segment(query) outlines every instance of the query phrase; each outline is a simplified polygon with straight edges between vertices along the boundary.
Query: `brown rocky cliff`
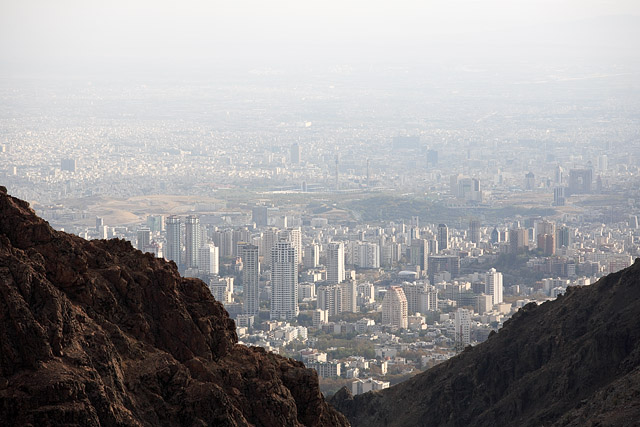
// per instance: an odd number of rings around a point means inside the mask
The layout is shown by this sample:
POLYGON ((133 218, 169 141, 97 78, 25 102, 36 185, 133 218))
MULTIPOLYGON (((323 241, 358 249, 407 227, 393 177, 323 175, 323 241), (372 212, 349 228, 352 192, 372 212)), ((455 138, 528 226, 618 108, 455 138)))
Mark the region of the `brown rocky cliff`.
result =
POLYGON ((175 265, 133 249, 129 243, 121 240, 88 241, 53 229, 30 209, 27 203, 7 195, 4 188, 0 187, 0 419, 3 425, 98 425, 333 426, 348 425, 346 419, 327 404, 319 391, 316 373, 298 362, 254 348, 238 345, 234 323, 200 280, 181 278, 175 265))
POLYGON ((492 334, 487 341, 407 381, 383 391, 354 396, 346 389, 340 390, 330 401, 349 418, 353 426, 629 426, 640 426, 640 259, 633 266, 603 278, 591 286, 569 288, 564 296, 537 306, 533 303, 526 306, 513 316, 497 334, 492 334))

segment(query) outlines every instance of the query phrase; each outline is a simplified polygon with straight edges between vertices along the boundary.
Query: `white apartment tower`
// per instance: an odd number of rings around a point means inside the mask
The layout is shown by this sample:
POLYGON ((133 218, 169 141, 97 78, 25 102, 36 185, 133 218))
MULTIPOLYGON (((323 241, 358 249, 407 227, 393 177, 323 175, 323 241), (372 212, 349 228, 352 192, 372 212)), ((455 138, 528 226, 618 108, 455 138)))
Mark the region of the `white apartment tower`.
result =
POLYGON ((290 242, 295 249, 296 255, 297 264, 300 265, 302 264, 302 238, 301 231, 300 227, 290 227, 285 230, 281 231, 279 235, 279 240, 285 240, 290 242))
POLYGON ((342 294, 342 301, 341 306, 342 312, 349 312, 353 313, 357 312, 357 286, 356 281, 351 279, 339 284, 342 294))
POLYGON ((271 302, 270 319, 276 319, 289 320, 297 317, 299 313, 298 302, 298 259, 295 248, 291 242, 285 241, 279 241, 273 247, 271 251, 271 302))
POLYGON ((498 272, 493 268, 486 273, 485 278, 485 294, 492 296, 492 303, 495 305, 503 302, 503 278, 502 273, 498 272))
POLYGON ((185 264, 186 268, 198 267, 198 249, 200 248, 201 236, 200 225, 198 217, 194 216, 189 216, 186 218, 185 229, 185 264))
POLYGON ((455 317, 455 338, 456 344, 463 348, 471 342, 470 338, 471 324, 471 311, 466 309, 462 309, 458 308, 456 312, 455 317))
POLYGON ((259 275, 260 267, 258 251, 259 252, 258 246, 252 245, 244 245, 241 250, 241 256, 243 264, 243 279, 244 299, 243 312, 248 315, 257 316, 259 311, 259 275))
POLYGON ((318 309, 327 311, 329 316, 334 316, 340 314, 342 311, 342 288, 338 285, 330 285, 326 286, 320 286, 317 291, 317 305, 318 309))
POLYGON ((200 247, 198 251, 198 269, 207 274, 215 275, 219 275, 219 249, 214 244, 210 243, 200 247))
POLYGON ((383 300, 382 309, 382 324, 391 326, 397 328, 402 328, 406 329, 408 326, 407 300, 404 292, 402 288, 398 286, 391 286, 388 290, 383 300))
POLYGON ((180 219, 179 217, 172 215, 167 218, 166 225, 166 234, 167 246, 164 254, 166 259, 174 261, 177 265, 181 265, 181 242, 180 219))
POLYGON ((344 244, 341 242, 331 242, 327 248, 327 282, 330 284, 337 284, 343 282, 345 278, 345 255, 344 244))

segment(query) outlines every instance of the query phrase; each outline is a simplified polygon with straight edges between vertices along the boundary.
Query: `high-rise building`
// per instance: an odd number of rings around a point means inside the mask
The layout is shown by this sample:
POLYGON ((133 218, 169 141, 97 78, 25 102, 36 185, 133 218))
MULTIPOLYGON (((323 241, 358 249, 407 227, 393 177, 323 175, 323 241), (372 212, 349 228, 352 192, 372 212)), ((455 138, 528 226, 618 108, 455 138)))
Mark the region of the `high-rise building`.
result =
POLYGON ((435 239, 432 239, 428 240, 428 252, 430 255, 434 255, 438 253, 438 241, 435 239))
POLYGON ((490 240, 492 244, 495 244, 500 242, 501 241, 500 236, 500 234, 496 227, 495 226, 491 233, 490 240))
POLYGON ((341 242, 331 242, 327 248, 327 282, 330 284, 338 284, 345 280, 345 259, 344 244, 341 242))
POLYGON ((437 166, 438 162, 438 151, 430 149, 431 150, 427 150, 427 167, 432 166, 437 166))
POLYGON ((181 230, 180 232, 181 222, 179 217, 172 215, 167 218, 166 227, 166 236, 167 244, 165 252, 164 250, 164 255, 167 260, 173 260, 179 267, 181 264, 181 230))
POLYGON ((446 224, 439 224, 437 230, 437 235, 438 249, 441 251, 448 248, 448 243, 449 239, 448 228, 446 224))
POLYGON ((209 283, 209 287, 211 292, 215 299, 225 305, 233 302, 233 287, 234 277, 220 277, 211 276, 209 283))
POLYGON ((137 232, 137 249, 142 251, 145 252, 145 247, 149 246, 151 242, 151 231, 149 228, 145 227, 141 227, 137 232))
POLYGON ((318 309, 327 311, 329 316, 334 316, 340 314, 342 311, 342 287, 336 284, 332 285, 320 286, 317 291, 317 305, 318 309))
POLYGON ((459 348, 470 344, 471 340, 470 338, 471 336, 471 311, 464 309, 460 308, 456 310, 455 319, 455 336, 456 346, 459 348))
POLYGON ((186 218, 185 229, 185 264, 186 268, 193 268, 198 266, 198 250, 201 245, 201 233, 199 219, 195 216, 189 216, 186 218))
POLYGON ((270 318, 287 320, 292 319, 297 317, 299 313, 298 302, 298 259, 295 248, 291 242, 285 241, 279 241, 273 247, 271 251, 271 303, 270 318))
POLYGON ((299 164, 301 161, 301 154, 300 147, 298 143, 295 143, 291 145, 290 152, 291 163, 294 164, 299 164))
POLYGON ((592 189, 593 175, 592 169, 571 169, 569 173, 569 180, 568 189, 569 195, 590 193, 592 189))
POLYGON ((529 250, 529 234, 526 228, 518 227, 520 228, 514 228, 509 230, 508 238, 509 242, 509 249, 510 253, 516 253, 529 250))
POLYGON ((533 190, 535 187, 535 176, 532 172, 528 172, 525 176, 525 189, 528 190, 533 190))
POLYGON ((268 208, 265 206, 256 206, 252 208, 252 222, 256 224, 257 227, 263 227, 268 225, 268 208))
POLYGON ((376 243, 370 242, 351 242, 351 251, 352 263, 359 268, 380 268, 380 248, 376 243))
POLYGON ((271 255, 272 249, 275 244, 278 240, 279 231, 275 228, 271 228, 263 231, 262 236, 260 240, 259 250, 260 254, 263 258, 263 262, 268 268, 271 264, 271 255))
POLYGON ((197 265, 199 270, 206 274, 217 275, 219 274, 219 249, 214 244, 210 243, 204 245, 199 248, 198 253, 198 263, 197 265))
POLYGON ((554 201, 553 205, 556 206, 564 206, 566 202, 566 187, 558 186, 554 188, 554 201))
POLYGON ((63 171, 76 172, 77 164, 76 159, 72 158, 65 158, 61 160, 61 170, 63 171))
POLYGON ((382 309, 382 324, 397 328, 402 328, 406 329, 408 326, 408 308, 406 296, 402 288, 398 286, 391 286, 388 290, 383 300, 382 309))
POLYGON ((571 244, 571 231, 569 227, 565 226, 557 227, 556 234, 556 248, 569 247, 571 244))
POLYGON ((341 306, 342 312, 348 312, 353 313, 357 312, 357 285, 354 279, 350 279, 338 284, 341 288, 341 292, 342 302, 341 306))
POLYGON ((225 230, 217 230, 212 233, 212 239, 215 245, 219 248, 219 252, 221 257, 230 257, 234 256, 234 232, 230 228, 225 230))
POLYGON ((427 270, 430 282, 432 285, 434 282, 434 276, 438 273, 445 271, 450 273, 452 278, 456 278, 459 274, 460 268, 460 257, 453 255, 448 256, 428 256, 428 268, 427 270))
POLYGON ((258 251, 258 247, 254 245, 244 245, 241 250, 241 254, 243 265, 243 278, 244 300, 243 313, 254 316, 258 315, 259 309, 259 276, 260 268, 258 251))
POLYGON ((471 242, 476 244, 480 242, 481 234, 481 224, 479 220, 473 219, 469 221, 469 231, 470 235, 469 237, 471 242))
POLYGON ((163 215, 148 215, 146 221, 147 226, 151 231, 153 233, 161 232, 165 230, 165 219, 163 215))
POLYGON ((426 271, 428 264, 429 249, 428 248, 428 241, 424 239, 415 239, 411 241, 410 252, 410 258, 411 264, 419 267, 422 272, 426 271))
POLYGON ((285 230, 282 230, 279 234, 279 240, 285 240, 291 242, 296 252, 296 261, 298 265, 302 265, 302 235, 300 227, 290 227, 285 230))
POLYGON ((104 225, 104 221, 102 217, 96 217, 96 232, 98 232, 98 234, 104 225))
POLYGON ((486 273, 485 278, 485 294, 492 296, 492 303, 495 305, 503 302, 503 278, 502 273, 498 272, 493 268, 486 273))
POLYGON ((303 263, 305 268, 316 268, 319 264, 319 252, 320 254, 319 246, 315 243, 311 243, 305 247, 303 255, 303 263))
POLYGON ((407 300, 408 314, 425 313, 428 311, 437 311, 438 306, 437 301, 437 288, 430 286, 423 282, 405 282, 402 286, 407 300))

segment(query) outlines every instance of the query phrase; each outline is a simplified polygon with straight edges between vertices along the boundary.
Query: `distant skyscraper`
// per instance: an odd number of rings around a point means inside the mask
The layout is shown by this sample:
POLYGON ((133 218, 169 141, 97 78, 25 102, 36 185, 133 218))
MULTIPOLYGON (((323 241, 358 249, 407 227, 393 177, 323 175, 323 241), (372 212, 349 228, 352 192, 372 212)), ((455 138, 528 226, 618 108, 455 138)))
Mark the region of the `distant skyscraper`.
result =
POLYGON ((427 153, 427 166, 437 166, 438 162, 438 151, 434 150, 428 150, 427 153))
POLYGON ((466 309, 458 308, 455 314, 455 335, 456 347, 461 350, 465 346, 470 344, 471 320, 471 311, 466 309))
POLYGON ((408 326, 408 303, 404 292, 402 288, 398 286, 391 286, 388 290, 383 300, 382 309, 382 324, 398 328, 402 328, 406 329, 408 326))
POLYGON ((448 256, 428 256, 428 268, 427 270, 429 278, 431 284, 434 284, 434 278, 435 274, 445 271, 450 273, 452 278, 456 278, 459 274, 460 268, 460 257, 453 255, 448 256))
POLYGON ((479 220, 473 219, 469 221, 469 233, 470 233, 469 237, 472 243, 476 243, 476 244, 480 242, 481 230, 481 224, 479 220))
POLYGON ((446 224, 439 224, 437 230, 437 235, 438 249, 441 251, 448 248, 448 241, 449 239, 448 228, 446 224))
POLYGON ((143 227, 138 230, 137 235, 137 249, 141 251, 145 252, 145 247, 149 246, 151 242, 151 231, 148 227, 143 227))
POLYGON ((146 223, 152 233, 160 232, 165 230, 165 219, 163 215, 148 215, 147 218, 146 223))
POLYGON ((198 250, 201 245, 201 233, 199 219, 195 216, 189 216, 186 218, 185 229, 185 262, 186 268, 190 268, 197 267, 198 263, 198 250))
POLYGON ((344 244, 341 242, 331 242, 327 248, 327 282, 330 284, 338 284, 345 280, 345 259, 344 244))
POLYGON ((532 172, 528 172, 525 176, 525 189, 528 190, 533 190, 535 187, 535 176, 532 172))
POLYGON ((243 263, 243 277, 244 303, 243 310, 245 314, 256 316, 259 312, 259 273, 260 267, 258 253, 258 247, 254 245, 244 245, 241 251, 241 255, 243 263))
POLYGON ((268 208, 265 206, 256 206, 252 208, 252 222, 256 224, 257 227, 263 227, 268 225, 268 208))
POLYGON ((502 273, 498 272, 493 268, 486 273, 485 278, 485 294, 492 296, 492 300, 493 304, 498 304, 503 302, 503 278, 502 273))
POLYGON ((566 187, 563 187, 559 186, 554 188, 554 201, 553 205, 556 206, 564 206, 566 202, 566 187))
POLYGON ((301 161, 301 156, 300 147, 298 143, 295 143, 291 145, 290 153, 291 161, 292 164, 299 164, 301 161))
POLYGON ((303 259, 303 263, 306 268, 316 268, 319 264, 319 254, 320 250, 318 244, 313 243, 306 246, 304 250, 303 259))
POLYGON ((420 270, 424 272, 428 266, 428 259, 429 253, 428 244, 427 240, 421 239, 414 239, 411 241, 410 252, 410 256, 411 264, 420 267, 420 270))
POLYGON ((317 291, 317 305, 318 309, 327 311, 329 316, 334 316, 340 314, 342 311, 342 289, 340 285, 329 285, 325 286, 320 286, 317 291))
POLYGON ((495 244, 501 241, 500 236, 500 234, 496 227, 495 226, 491 233, 491 243, 494 244, 495 244))
POLYGON ((166 225, 166 235, 167 245, 164 254, 165 258, 174 261, 179 267, 181 264, 181 245, 180 218, 172 215, 167 218, 166 225))
POLYGON ((592 169, 571 169, 569 173, 569 185, 568 187, 569 195, 590 193, 592 190, 593 173, 592 169))
POLYGON ((206 274, 217 275, 219 274, 219 249, 212 243, 201 246, 198 251, 198 269, 206 274))
POLYGON ((285 240, 291 242, 296 252, 296 257, 298 265, 302 265, 302 235, 300 227, 291 227, 284 230, 279 233, 279 240, 285 240))
POLYGON ((61 160, 61 170, 66 171, 72 172, 76 172, 77 164, 76 159, 72 158, 66 158, 61 160))
POLYGON ((342 312, 349 312, 353 313, 357 312, 357 285, 355 280, 347 280, 342 283, 338 285, 341 289, 341 293, 342 301, 341 306, 342 312))
POLYGON ((291 242, 285 241, 278 241, 271 250, 271 303, 270 318, 287 320, 292 319, 297 317, 299 312, 298 305, 298 265, 296 251, 291 242))
POLYGON ((278 230, 274 228, 271 228, 263 231, 259 246, 260 254, 263 258, 264 263, 268 268, 271 264, 271 255, 272 249, 275 244, 278 240, 278 230))
POLYGON ((104 221, 102 217, 96 217, 96 232, 98 232, 99 233, 104 225, 104 221))

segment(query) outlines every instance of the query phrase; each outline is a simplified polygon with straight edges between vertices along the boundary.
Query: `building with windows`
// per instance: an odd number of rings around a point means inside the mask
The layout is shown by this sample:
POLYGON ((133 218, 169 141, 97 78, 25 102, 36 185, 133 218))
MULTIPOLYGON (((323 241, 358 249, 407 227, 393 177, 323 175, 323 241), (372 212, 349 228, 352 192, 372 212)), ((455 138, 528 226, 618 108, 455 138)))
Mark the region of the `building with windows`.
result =
POLYGON ((291 242, 281 240, 274 245, 271 251, 271 300, 270 319, 276 319, 289 320, 297 317, 299 313, 298 300, 298 259, 295 248, 291 242))
POLYGON ((200 247, 198 251, 198 269, 205 274, 212 275, 219 275, 219 250, 214 244, 210 243, 200 247))
POLYGON ((243 269, 242 273, 244 297, 243 310, 244 314, 252 316, 257 316, 259 312, 259 279, 260 267, 258 251, 258 246, 246 244, 241 247, 241 256, 243 264, 243 269))
POLYGON ((341 242, 331 242, 327 248, 327 282, 330 284, 337 284, 343 282, 345 278, 345 259, 344 244, 341 242))
POLYGON ((396 328, 406 329, 408 326, 408 308, 407 299, 402 288, 398 286, 391 286, 388 290, 383 300, 382 309, 382 324, 396 328))
POLYGON ((179 217, 172 215, 167 218, 166 225, 166 238, 167 244, 164 253, 166 259, 174 261, 179 267, 181 264, 181 222, 179 217))
POLYGON ((485 294, 486 294, 492 297, 492 304, 498 304, 503 302, 503 278, 502 273, 498 272, 493 268, 486 273, 485 278, 485 294))

